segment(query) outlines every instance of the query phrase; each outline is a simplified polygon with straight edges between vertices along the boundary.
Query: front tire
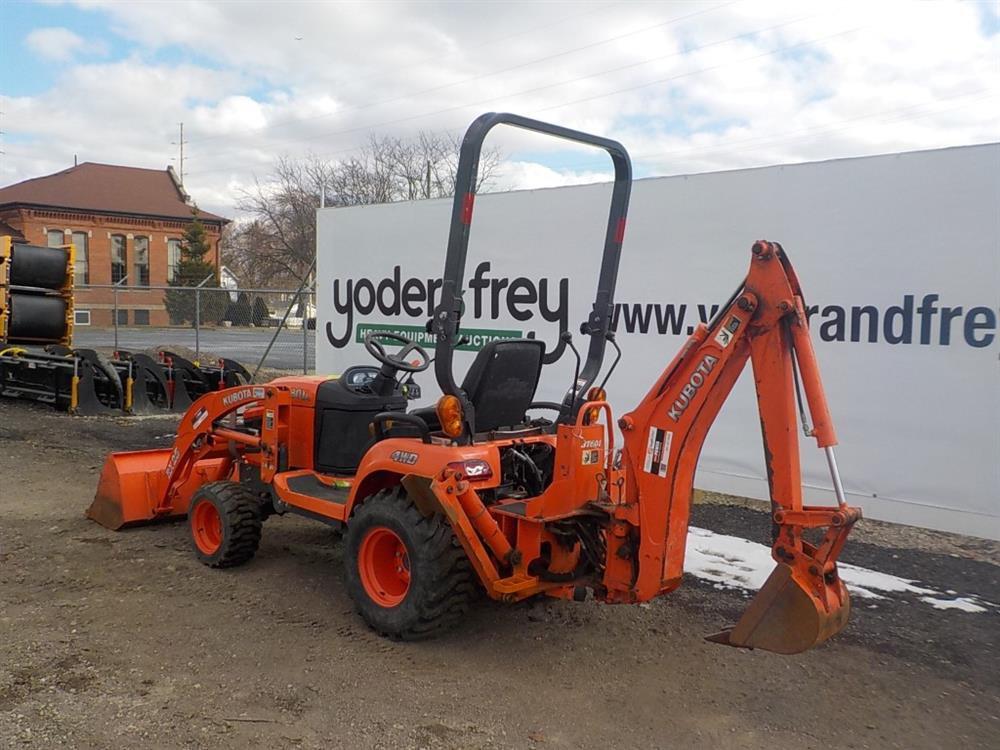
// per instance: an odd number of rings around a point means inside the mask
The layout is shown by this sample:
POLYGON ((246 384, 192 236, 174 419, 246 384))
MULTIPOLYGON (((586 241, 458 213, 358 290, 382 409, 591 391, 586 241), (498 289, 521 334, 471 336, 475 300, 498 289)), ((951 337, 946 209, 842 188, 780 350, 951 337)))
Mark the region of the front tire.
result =
POLYGON ((410 501, 401 487, 380 491, 365 502, 348 523, 346 537, 345 572, 346 586, 360 615, 377 632, 392 639, 413 640, 431 637, 455 625, 467 611, 475 590, 473 575, 467 556, 457 540, 449 523, 439 513, 429 518, 422 515, 410 501))
POLYGON ((203 485, 194 493, 188 513, 189 528, 195 554, 204 565, 216 568, 232 567, 244 564, 252 558, 257 550, 261 537, 262 523, 260 503, 253 493, 241 484, 230 481, 218 481, 203 485))

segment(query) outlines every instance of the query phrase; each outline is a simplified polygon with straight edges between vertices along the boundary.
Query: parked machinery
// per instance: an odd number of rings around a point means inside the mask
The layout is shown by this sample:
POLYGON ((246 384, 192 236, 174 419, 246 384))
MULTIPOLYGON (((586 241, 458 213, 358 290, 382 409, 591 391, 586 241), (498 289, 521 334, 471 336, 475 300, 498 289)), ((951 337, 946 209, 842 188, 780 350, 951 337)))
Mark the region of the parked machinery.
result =
POLYGON ((60 247, 41 247, 13 241, 11 236, 0 236, 0 346, 16 344, 41 345, 53 343, 67 344, 72 340, 73 320, 73 292, 75 247, 71 244, 60 247))
MULTIPOLYGON (((774 571, 736 626, 710 638, 718 642, 785 653, 804 651, 842 630, 849 616, 849 598, 835 562, 860 510, 846 504, 832 448, 836 441, 809 335, 799 282, 781 245, 763 240, 753 244, 748 274, 711 322, 699 326, 634 409, 618 420, 625 442, 619 452, 605 386, 620 357, 610 323, 631 184, 629 155, 617 142, 508 114, 487 114, 474 121, 463 140, 440 301, 429 324, 436 337, 435 375, 443 395, 434 409, 407 410, 406 377, 429 368, 430 358, 420 346, 394 334, 370 333, 364 345, 380 366, 353 366, 341 378, 290 377, 208 393, 194 402, 182 419, 171 449, 114 453, 107 459, 89 516, 110 528, 186 515, 196 556, 212 568, 244 564, 256 553, 264 519, 291 512, 345 529, 346 586, 361 616, 378 632, 394 638, 425 638, 457 622, 479 589, 506 603, 540 595, 618 603, 644 602, 676 589, 681 583, 695 469, 705 436, 746 363, 753 366, 772 504, 774 571), (501 123, 602 148, 610 154, 616 172, 596 299, 580 333, 589 340, 585 358, 561 404, 535 403, 534 396, 546 357, 544 342, 531 339, 493 342, 481 350, 459 386, 452 372, 453 353, 460 340, 459 320, 479 152, 486 133, 501 123), (802 503, 796 393, 804 392, 802 428, 827 453, 837 502, 823 507, 802 503), (604 377, 600 375, 608 344, 619 354, 604 377), (553 410, 553 419, 529 416, 540 407, 553 410)), ((565 331, 561 341, 574 352, 571 335, 565 331)))
POLYGON ((185 411, 196 398, 210 391, 250 382, 250 375, 241 364, 226 358, 203 363, 195 363, 169 352, 160 352, 156 358, 146 354, 117 351, 109 358, 92 349, 73 349, 60 344, 51 344, 43 349, 9 346, 0 349, 0 396, 37 401, 77 415, 94 415, 122 412, 130 414, 150 414, 185 411))

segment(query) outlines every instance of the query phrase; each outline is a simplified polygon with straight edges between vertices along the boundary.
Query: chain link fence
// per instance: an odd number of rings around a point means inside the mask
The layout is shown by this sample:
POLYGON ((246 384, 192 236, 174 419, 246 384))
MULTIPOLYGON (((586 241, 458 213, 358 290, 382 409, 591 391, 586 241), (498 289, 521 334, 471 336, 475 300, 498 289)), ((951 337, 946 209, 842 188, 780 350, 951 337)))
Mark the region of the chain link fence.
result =
POLYGON ((78 348, 90 348, 106 353, 123 350, 136 352, 173 351, 195 361, 224 357, 235 360, 252 373, 259 372, 255 380, 259 382, 281 374, 312 373, 315 369, 314 337, 316 322, 315 290, 187 287, 138 287, 121 284, 77 286, 74 296, 75 320, 73 345, 78 348))

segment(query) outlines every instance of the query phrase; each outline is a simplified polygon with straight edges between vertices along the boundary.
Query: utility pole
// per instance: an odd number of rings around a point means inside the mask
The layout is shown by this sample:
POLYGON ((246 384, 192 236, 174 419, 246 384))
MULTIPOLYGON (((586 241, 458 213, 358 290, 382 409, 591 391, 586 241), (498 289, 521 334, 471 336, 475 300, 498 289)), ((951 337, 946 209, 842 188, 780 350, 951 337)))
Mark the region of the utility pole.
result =
POLYGON ((179 141, 170 143, 179 146, 179 157, 178 161, 179 173, 179 180, 182 188, 184 184, 184 146, 187 143, 184 138, 184 122, 179 122, 179 141))

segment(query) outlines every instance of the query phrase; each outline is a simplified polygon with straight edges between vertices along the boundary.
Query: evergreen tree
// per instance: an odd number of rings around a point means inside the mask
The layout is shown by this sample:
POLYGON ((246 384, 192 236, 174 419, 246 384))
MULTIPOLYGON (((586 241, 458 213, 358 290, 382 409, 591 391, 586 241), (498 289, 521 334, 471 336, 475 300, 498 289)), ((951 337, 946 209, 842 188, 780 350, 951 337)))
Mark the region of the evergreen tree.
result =
POLYGON ((168 285, 179 288, 166 291, 164 303, 172 324, 194 323, 196 318, 195 311, 196 298, 200 298, 200 324, 217 323, 223 316, 229 301, 227 293, 218 290, 219 284, 215 266, 206 258, 210 247, 205 227, 198 217, 196 206, 192 211, 193 220, 184 231, 180 256, 174 277, 168 285), (202 284, 201 291, 196 294, 191 288, 202 284), (209 276, 209 280, 202 283, 209 276))

